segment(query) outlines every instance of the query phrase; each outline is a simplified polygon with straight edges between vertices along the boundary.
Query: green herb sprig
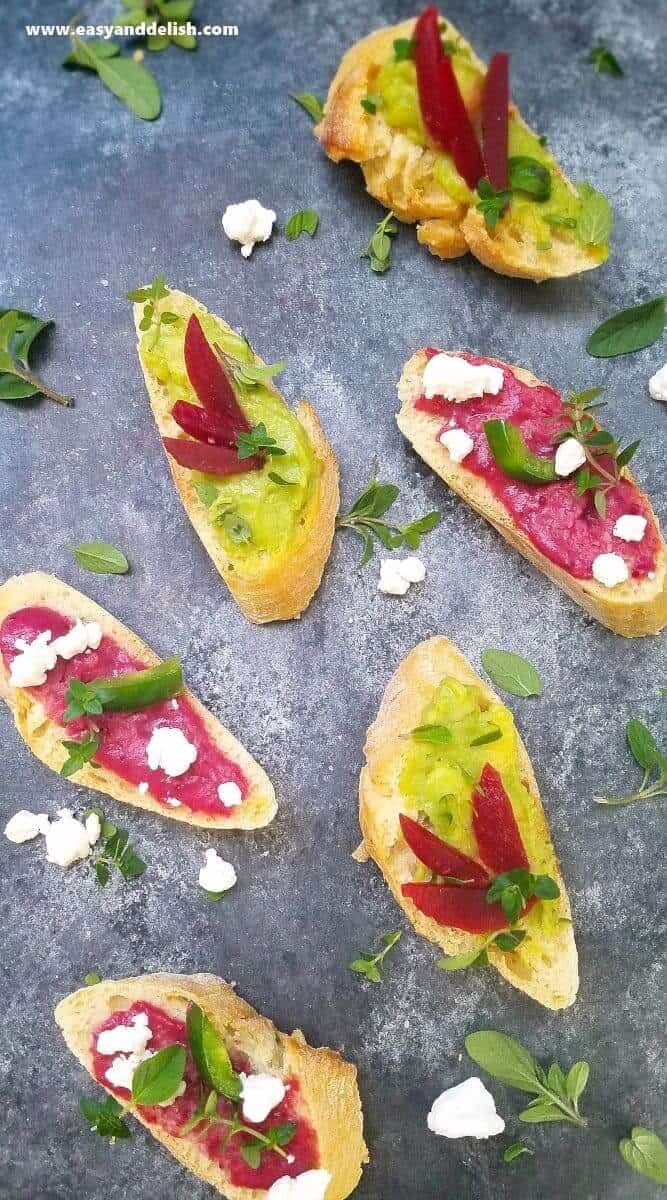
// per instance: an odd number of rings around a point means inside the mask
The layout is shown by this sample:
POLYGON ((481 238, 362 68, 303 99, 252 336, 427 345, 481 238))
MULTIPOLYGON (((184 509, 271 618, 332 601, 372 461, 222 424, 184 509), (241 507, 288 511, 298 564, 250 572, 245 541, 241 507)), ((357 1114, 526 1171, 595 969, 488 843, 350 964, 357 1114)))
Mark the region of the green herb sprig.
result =
POLYGON ((601 43, 593 47, 589 53, 588 60, 596 69, 600 73, 618 77, 624 76, 624 70, 613 52, 605 45, 601 43))
POLYGON ((124 553, 109 543, 101 541, 94 541, 80 544, 73 548, 73 553, 79 565, 95 574, 124 574, 128 572, 130 564, 124 553))
POLYGON ((237 436, 236 443, 238 458, 241 460, 249 458, 258 453, 276 457, 285 455, 286 451, 278 446, 274 438, 269 435, 264 423, 260 422, 248 432, 240 432, 237 436))
POLYGON ((413 36, 412 38, 401 38, 393 40, 394 58, 396 63, 414 59, 416 46, 416 40, 413 36))
POLYGON ((60 774, 67 779, 76 773, 89 763, 94 767, 98 764, 92 763, 93 757, 99 749, 101 744, 101 739, 99 735, 94 733, 88 733, 81 741, 71 740, 63 740, 62 745, 69 754, 60 770, 60 774))
MULTIPOLYGON (((116 30, 131 26, 136 27, 153 22, 166 25, 170 22, 185 25, 191 16, 195 0, 123 0, 125 11, 119 14, 115 22, 116 30)), ((165 50, 172 44, 184 50, 192 51, 197 49, 197 35, 186 33, 166 33, 147 34, 146 43, 147 49, 152 52, 160 52, 165 50)))
POLYGON ((114 1139, 127 1139, 131 1137, 131 1131, 124 1121, 123 1117, 127 1110, 111 1095, 107 1095, 103 1101, 98 1101, 91 1098, 82 1097, 79 1102, 80 1110, 91 1131, 104 1138, 114 1139))
POLYGON ((539 672, 527 659, 520 655, 499 649, 485 649, 481 655, 481 661, 484 669, 496 685, 510 694, 523 698, 542 695, 544 688, 539 672))
POLYGON ((361 537, 363 544, 362 558, 358 564, 360 568, 367 564, 373 556, 374 537, 387 549, 396 549, 404 545, 415 551, 419 547, 423 536, 435 528, 441 520, 441 514, 437 511, 432 511, 412 522, 402 525, 386 523, 381 519, 393 505, 399 494, 399 488, 395 485, 372 480, 355 501, 348 513, 338 518, 336 523, 338 528, 348 528, 361 537))
POLYGON ((479 197, 476 206, 483 215, 486 228, 493 229, 504 212, 512 197, 512 193, 510 189, 495 190, 487 178, 481 178, 476 189, 479 197))
POLYGON ((560 890, 554 879, 546 874, 535 876, 526 869, 519 868, 501 874, 493 880, 486 893, 486 900, 489 904, 499 902, 510 925, 516 924, 527 904, 528 900, 534 897, 543 900, 556 900, 560 895, 560 890))
POLYGON ((535 1098, 519 1115, 520 1120, 530 1123, 566 1121, 585 1128, 588 1122, 579 1113, 579 1100, 586 1087, 589 1075, 589 1064, 583 1061, 575 1063, 566 1074, 556 1062, 545 1071, 522 1045, 507 1035, 493 1030, 484 1030, 470 1034, 465 1040, 466 1052, 488 1074, 513 1088, 534 1094, 535 1098))
POLYGON ((287 365, 284 359, 272 364, 263 364, 255 360, 254 352, 248 341, 244 339, 247 352, 253 356, 253 361, 236 356, 226 351, 218 344, 214 344, 214 350, 227 374, 231 375, 237 385, 242 388, 251 388, 270 385, 274 377, 284 371, 287 365))
POLYGON ((369 952, 361 954, 350 963, 350 970, 364 977, 372 983, 382 983, 383 977, 380 968, 391 949, 395 946, 402 936, 401 930, 383 935, 380 940, 383 947, 376 953, 369 952))
POLYGON ((652 733, 643 723, 636 719, 631 719, 626 725, 626 738, 628 746, 635 760, 644 773, 639 788, 634 792, 618 797, 594 796, 594 802, 606 806, 624 806, 643 800, 648 800, 667 795, 667 756, 659 750, 657 743, 652 733))
POLYGON ((587 464, 579 469, 574 476, 576 494, 580 496, 592 490, 595 509, 601 519, 605 519, 607 508, 607 493, 620 482, 623 470, 629 463, 641 443, 637 439, 623 448, 607 430, 600 428, 592 413, 606 406, 604 402, 596 402, 604 389, 597 387, 578 393, 569 390, 565 404, 566 424, 555 437, 558 445, 572 436, 580 442, 586 456, 587 464))
POLYGON ((158 342, 162 326, 174 324, 181 319, 179 315, 167 310, 157 311, 158 302, 169 294, 164 275, 157 275, 149 285, 132 290, 127 293, 127 299, 134 303, 144 303, 142 319, 139 324, 139 329, 143 332, 152 331, 149 341, 149 349, 154 349, 158 342))
POLYGON ((641 350, 655 343, 663 333, 667 320, 667 293, 640 304, 620 311, 603 322, 590 336, 585 347, 591 356, 601 358, 615 357, 641 350))
POLYGON ((290 217, 285 226, 285 235, 288 241, 295 241, 304 233, 308 234, 312 240, 319 226, 319 215, 313 208, 299 210, 290 217))
POLYGON ((118 828, 115 824, 109 821, 100 807, 94 807, 86 810, 85 817, 94 814, 100 819, 101 834, 100 832, 101 847, 92 863, 98 885, 105 887, 108 882, 114 869, 118 870, 125 882, 143 875, 148 866, 135 852, 130 842, 128 832, 118 828))
POLYGON ((371 269, 374 273, 381 274, 386 272, 391 265, 392 239, 398 232, 398 224, 391 210, 377 225, 360 257, 369 259, 371 269))
POLYGON ((323 119, 324 111, 322 102, 315 94, 308 92, 300 93, 289 93, 289 97, 302 107, 311 117, 316 124, 323 119))
POLYGON ((120 46, 110 41, 85 40, 72 33, 71 40, 72 49, 62 64, 70 68, 83 68, 96 74, 102 83, 136 115, 145 120, 154 120, 160 115, 162 104, 160 92, 155 78, 147 68, 132 58, 120 58, 120 46))
POLYGON ((29 356, 33 343, 44 330, 53 325, 53 321, 40 319, 29 313, 13 309, 0 310, 0 400, 19 401, 43 394, 53 401, 65 407, 73 405, 72 399, 61 394, 42 382, 29 368, 29 356))
POLYGON ((619 1152, 627 1164, 635 1171, 659 1184, 667 1185, 667 1147, 660 1137, 646 1127, 636 1126, 631 1129, 629 1137, 621 1139, 618 1146, 619 1152))
POLYGON ((361 108, 370 115, 375 115, 379 109, 383 108, 384 102, 382 95, 374 93, 369 93, 360 99, 361 108))
POLYGON ((453 956, 446 957, 438 961, 436 965, 441 969, 449 972, 466 969, 472 966, 486 966, 489 961, 487 951, 490 946, 494 946, 506 953, 513 951, 523 942, 527 935, 525 930, 516 929, 489 935, 481 944, 477 944, 472 950, 453 956))
POLYGON ((603 245, 607 243, 611 235, 613 220, 610 205, 603 193, 591 187, 588 183, 583 182, 578 185, 578 190, 581 202, 575 225, 576 235, 579 241, 584 245, 603 245))
POLYGON ((525 1154, 533 1157, 534 1151, 521 1142, 514 1142, 505 1148, 502 1154, 502 1161, 507 1164, 511 1163, 521 1156, 525 1154))

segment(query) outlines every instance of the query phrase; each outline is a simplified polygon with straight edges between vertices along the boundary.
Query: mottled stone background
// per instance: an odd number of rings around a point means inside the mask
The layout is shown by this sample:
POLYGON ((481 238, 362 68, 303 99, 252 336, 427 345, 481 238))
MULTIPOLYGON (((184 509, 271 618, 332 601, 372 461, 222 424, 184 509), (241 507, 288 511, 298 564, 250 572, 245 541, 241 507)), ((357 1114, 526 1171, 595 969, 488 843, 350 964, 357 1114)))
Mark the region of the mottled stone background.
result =
MULTIPOLYGON (((175 49, 149 59, 163 89, 164 113, 153 125, 136 119, 90 75, 62 70, 63 40, 27 40, 23 20, 64 20, 75 5, 30 2, 4 9, 0 301, 56 318, 39 362, 47 379, 77 397, 71 412, 44 401, 0 411, 1 575, 43 567, 91 594, 165 654, 180 653, 191 688, 240 736, 272 775, 281 804, 274 826, 259 835, 222 838, 219 847, 238 865, 239 885, 223 904, 208 905, 195 881, 208 839, 203 833, 108 803, 150 865, 141 882, 99 889, 85 865, 64 873, 45 863, 43 848, 0 843, 3 879, 0 1194, 3 1198, 119 1200, 211 1195, 142 1132, 115 1148, 88 1133, 78 1113, 78 1096, 95 1091, 53 1027, 52 1007, 92 969, 110 977, 158 969, 219 972, 283 1028, 301 1026, 310 1040, 336 1046, 358 1063, 372 1161, 357 1192, 358 1200, 647 1200, 660 1190, 624 1166, 615 1144, 633 1123, 664 1126, 664 915, 662 895, 664 808, 658 803, 612 812, 594 806, 591 796, 636 782, 622 732, 631 714, 665 733, 665 641, 624 641, 598 626, 508 548, 418 461, 397 433, 395 386, 402 362, 423 343, 461 346, 521 363, 563 388, 606 384, 611 429, 643 440, 636 471, 665 519, 665 412, 648 397, 647 378, 664 361, 667 345, 605 363, 586 356, 585 337, 608 313, 663 289, 665 25, 653 0, 599 4, 551 0, 455 0, 448 13, 485 57, 502 46, 513 53, 513 96, 576 178, 587 177, 610 196, 616 217, 612 257, 594 274, 540 287, 497 277, 470 260, 441 265, 402 230, 389 274, 375 278, 358 255, 380 214, 352 166, 333 167, 317 149, 307 116, 286 97, 290 89, 323 92, 344 48, 368 31, 411 14, 407 2, 198 2, 198 18, 240 23, 238 41, 208 40, 192 55, 175 49), (539 665, 547 686, 542 700, 512 702, 536 769, 572 899, 581 963, 581 990, 575 1007, 561 1015, 542 1010, 488 971, 446 976, 435 970, 436 951, 408 929, 376 870, 349 858, 358 838, 356 791, 363 739, 391 671, 415 642, 436 632, 450 635, 475 664, 488 645, 522 651, 539 665), (237 610, 193 533, 172 487, 141 382, 125 291, 159 272, 249 333, 264 358, 286 357, 285 394, 312 399, 339 454, 346 505, 375 470, 402 485, 398 512, 404 520, 438 506, 443 524, 424 542, 427 582, 396 602, 376 592, 377 561, 357 574, 358 543, 350 533, 338 538, 320 593, 301 622, 254 629, 237 610), (433 1097, 471 1072, 461 1054, 466 1033, 489 1025, 521 1037, 538 1056, 591 1061, 586 1132, 559 1125, 519 1127, 520 1093, 493 1086, 508 1136, 485 1143, 440 1141, 426 1131, 425 1117, 433 1097), (251 195, 276 208, 280 222, 305 205, 321 213, 320 233, 290 245, 279 233, 247 263, 221 234, 224 205, 251 195), (73 562, 72 543, 106 537, 128 552, 133 572, 124 578, 89 575, 73 562), (350 958, 394 927, 406 931, 380 987, 367 986, 348 972, 350 958), (598 75, 585 60, 598 39, 611 43, 626 68, 623 80, 598 75), (501 1148, 523 1134, 536 1156, 503 1166, 501 1148)), ((21 806, 50 812, 91 798, 43 768, 18 739, 2 709, 2 821, 21 806)), ((114 5, 89 6, 88 16, 109 17, 114 5)))

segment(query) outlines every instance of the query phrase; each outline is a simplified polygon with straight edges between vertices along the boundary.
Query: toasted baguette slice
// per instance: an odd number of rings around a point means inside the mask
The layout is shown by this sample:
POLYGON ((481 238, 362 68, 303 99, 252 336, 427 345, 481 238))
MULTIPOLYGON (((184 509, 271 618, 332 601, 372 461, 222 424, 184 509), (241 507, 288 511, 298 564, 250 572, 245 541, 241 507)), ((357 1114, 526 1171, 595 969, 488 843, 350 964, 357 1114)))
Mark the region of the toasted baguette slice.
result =
MULTIPOLYGON (((422 714, 442 679, 447 675, 467 685, 476 685, 489 703, 498 703, 498 698, 448 638, 434 637, 417 645, 401 663, 386 688, 377 717, 369 729, 364 750, 366 761, 360 776, 360 822, 364 842, 356 857, 370 856, 380 868, 396 899, 419 934, 437 944, 449 955, 464 953, 481 944, 482 938, 440 924, 420 912, 411 901, 402 895, 401 886, 411 881, 416 860, 402 838, 398 817, 405 806, 399 787, 406 735, 420 724, 422 714)), ((578 959, 570 917, 570 905, 553 847, 529 756, 517 732, 518 771, 533 801, 533 819, 541 840, 553 851, 560 896, 554 903, 563 922, 558 933, 543 949, 538 964, 529 966, 515 953, 504 953, 491 945, 488 949, 489 960, 508 981, 546 1007, 558 1010, 573 1003, 578 989, 578 959)))
MULTIPOLYGON (((317 1134, 321 1167, 332 1175, 325 1200, 345 1200, 356 1187, 369 1156, 363 1139, 362 1116, 356 1069, 330 1048, 311 1048, 299 1030, 287 1036, 236 995, 231 985, 209 974, 184 975, 163 973, 118 980, 109 980, 78 990, 62 1000, 55 1010, 55 1018, 69 1048, 92 1075, 91 1033, 115 1011, 138 1001, 154 1003, 174 1018, 184 1021, 189 1003, 197 1003, 229 1046, 249 1059, 255 1071, 297 1077, 308 1120, 317 1134)), ((145 1121, 135 1106, 129 1105, 130 1111, 185 1167, 231 1200, 263 1200, 266 1190, 233 1186, 220 1168, 199 1147, 196 1141, 179 1138, 145 1121)))
MULTIPOLYGON (((178 821, 213 829, 251 829, 265 826, 273 819, 277 807, 273 787, 266 773, 237 740, 187 689, 183 693, 203 721, 209 735, 224 754, 237 763, 250 783, 249 795, 229 816, 219 817, 205 813, 192 812, 185 807, 167 807, 104 767, 83 766, 72 780, 78 786, 85 786, 108 795, 115 799, 178 821)), ((98 622, 104 634, 111 636, 128 651, 151 667, 159 664, 159 657, 130 630, 93 601, 53 576, 40 572, 10 578, 0 589, 0 624, 12 613, 26 606, 48 606, 73 619, 98 622)), ((20 735, 36 756, 54 771, 59 772, 67 756, 61 742, 70 735, 66 727, 53 721, 47 716, 41 703, 29 690, 11 687, 9 674, 0 656, 0 694, 11 710, 20 735)))
MULTIPOLYGON (((244 571, 242 563, 230 561, 208 518, 207 510, 193 486, 192 473, 167 455, 171 474, 189 519, 212 560, 245 616, 256 624, 298 617, 305 610, 319 586, 331 549, 340 499, 338 465, 333 449, 326 438, 314 409, 306 402, 301 402, 295 413, 307 434, 321 470, 315 493, 304 516, 304 522, 288 553, 279 559, 274 556, 263 570, 244 571)), ((166 388, 146 368, 139 356, 153 413, 162 438, 181 436, 182 432, 171 416, 173 403, 166 388)), ((205 307, 188 295, 171 289, 164 304, 169 310, 187 318, 194 312, 207 313, 205 307)), ((134 304, 134 318, 139 342, 141 337, 139 326, 143 313, 143 304, 134 304)), ((279 396, 278 389, 267 384, 279 396)), ((228 328, 222 318, 215 318, 228 328)))
MULTIPOLYGON (((637 637, 660 632, 667 623, 667 548, 654 515, 660 538, 660 549, 653 578, 631 579, 611 590, 593 580, 579 580, 544 556, 515 523, 511 515, 482 479, 466 469, 465 463, 455 464, 446 449, 436 439, 440 418, 415 409, 415 403, 423 391, 422 383, 427 354, 422 350, 413 355, 405 365, 398 387, 401 408, 397 418, 398 426, 417 452, 454 491, 496 528, 501 535, 530 562, 546 575, 591 615, 614 632, 626 637, 637 637)), ((531 387, 544 385, 528 370, 493 359, 488 360, 531 387)), ((626 469, 626 477, 636 485, 632 474, 626 469)), ((650 499, 641 493, 650 509, 650 499)))
MULTIPOLYGON (((373 82, 379 68, 391 57, 395 39, 411 39, 416 21, 412 19, 377 31, 355 44, 344 56, 330 86, 324 108, 324 117, 314 132, 329 157, 337 162, 347 158, 360 164, 369 193, 404 222, 417 224, 417 239, 441 259, 457 258, 469 252, 497 273, 540 281, 575 274, 599 266, 607 256, 605 248, 585 246, 555 227, 550 238, 551 249, 538 251, 535 239, 515 225, 501 220, 493 230, 487 230, 482 213, 474 206, 454 200, 434 175, 435 154, 430 148, 417 145, 401 131, 388 127, 379 108, 375 114, 365 113, 360 101, 374 90, 373 82)), ((471 64, 485 72, 485 66, 449 20, 442 35, 469 50, 471 64)), ((554 160, 548 166, 575 196, 577 191, 554 160)), ((508 111, 532 134, 513 103, 508 111)), ((474 108, 481 104, 481 87, 474 108)))

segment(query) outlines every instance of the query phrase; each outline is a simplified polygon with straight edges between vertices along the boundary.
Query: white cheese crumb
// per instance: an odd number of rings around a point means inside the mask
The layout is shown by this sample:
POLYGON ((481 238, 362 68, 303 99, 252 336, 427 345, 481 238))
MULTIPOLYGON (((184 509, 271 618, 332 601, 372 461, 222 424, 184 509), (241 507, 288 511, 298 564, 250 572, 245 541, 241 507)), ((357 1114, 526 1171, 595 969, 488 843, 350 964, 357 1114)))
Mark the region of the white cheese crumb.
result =
POLYGON ((602 553, 595 558, 592 565, 592 573, 595 580, 606 587, 611 588, 627 581, 629 577, 629 571, 626 563, 620 555, 613 553, 602 553))
POLYGON ((403 560, 397 559, 381 559, 378 589, 382 593, 392 595, 405 595, 412 583, 423 582, 427 571, 421 560, 416 557, 409 557, 403 560))
POLYGON ((453 462, 457 463, 461 463, 465 458, 474 448, 474 443, 473 439, 465 430, 456 427, 445 430, 441 433, 438 440, 447 450, 453 462))
POLYGON ((65 634, 56 639, 52 644, 52 649, 56 651, 57 655, 65 660, 69 660, 88 649, 98 649, 102 638, 102 630, 98 622, 83 623, 78 620, 73 627, 65 634))
POLYGON ((282 1102, 286 1093, 285 1085, 281 1079, 268 1073, 260 1073, 248 1075, 241 1071, 240 1076, 242 1084, 241 1098, 243 1103, 243 1120, 256 1124, 264 1122, 274 1108, 282 1102))
POLYGON ((649 391, 652 398, 663 402, 667 402, 667 362, 665 365, 656 372, 649 380, 649 391))
POLYGON ((332 1175, 324 1169, 316 1169, 305 1172, 294 1178, 284 1176, 275 1181, 267 1192, 267 1200, 324 1200, 332 1175))
POLYGON ((90 846, 93 846, 99 839, 101 832, 101 824, 100 819, 97 813, 92 812, 85 818, 85 830, 90 846))
POLYGON ((111 1064, 105 1072, 105 1077, 113 1087, 125 1089, 131 1091, 134 1072, 141 1063, 153 1056, 149 1050, 141 1053, 135 1053, 125 1056, 121 1054, 114 1058, 111 1064))
POLYGON ((181 806, 181 801, 173 796, 167 796, 166 801, 167 805, 174 808, 181 806))
POLYGON ((613 529, 613 535, 627 542, 641 542, 645 534, 647 523, 647 519, 640 515, 628 514, 624 514, 617 519, 613 529))
POLYGON ((221 858, 214 849, 210 849, 205 852, 205 866, 200 870, 198 878, 199 885, 208 892, 219 893, 231 889, 238 880, 234 866, 221 858))
POLYGON ((97 1052, 102 1055, 131 1054, 143 1054, 151 1039, 153 1034, 148 1022, 148 1015, 140 1012, 133 1016, 130 1024, 122 1024, 110 1029, 104 1030, 98 1035, 96 1046, 97 1052))
POLYGON ((561 477, 568 477, 586 463, 586 454, 582 444, 576 437, 569 437, 560 444, 556 450, 554 468, 557 475, 561 477))
POLYGON ((241 804, 243 800, 241 789, 234 781, 228 781, 219 785, 217 791, 218 798, 224 807, 235 807, 241 804))
POLYGON ((12 661, 10 668, 10 684, 15 687, 41 686, 45 683, 47 672, 53 669, 58 657, 68 660, 89 648, 98 649, 102 636, 102 630, 97 622, 86 623, 78 622, 65 634, 51 642, 52 632, 44 629, 30 644, 23 639, 17 639, 15 645, 20 652, 12 661))
POLYGON ((138 784, 138 791, 141 795, 145 795, 149 790, 149 785, 147 781, 143 781, 138 784))
POLYGON ((267 241, 271 235, 276 218, 276 212, 266 208, 257 199, 250 199, 241 203, 228 205, 222 219, 223 230, 229 239, 240 242, 243 257, 248 258, 257 243, 267 241))
POLYGON ((471 1077, 460 1084, 445 1091, 435 1100, 428 1115, 427 1124, 430 1131, 438 1135, 450 1138, 469 1137, 484 1139, 502 1133, 505 1128, 505 1123, 496 1110, 494 1098, 478 1077, 471 1077))
POLYGON ((6 826, 4 832, 9 841, 15 844, 20 844, 33 839, 45 831, 45 822, 48 826, 48 817, 44 814, 34 814, 27 810, 20 810, 11 817, 6 826))
POLYGON ((65 868, 89 856, 91 847, 87 832, 84 824, 73 816, 70 810, 63 809, 58 811, 58 819, 50 823, 46 832, 46 852, 48 861, 65 868))
POLYGON ((450 401, 460 403, 472 398, 479 397, 486 393, 497 395, 503 386, 504 376, 502 369, 490 364, 473 365, 461 357, 440 353, 429 360, 424 370, 423 387, 425 398, 441 396, 450 401))
POLYGON ((148 765, 151 770, 161 769, 172 778, 184 774, 197 759, 197 749, 185 736, 181 730, 173 727, 162 726, 154 728, 146 750, 148 765))

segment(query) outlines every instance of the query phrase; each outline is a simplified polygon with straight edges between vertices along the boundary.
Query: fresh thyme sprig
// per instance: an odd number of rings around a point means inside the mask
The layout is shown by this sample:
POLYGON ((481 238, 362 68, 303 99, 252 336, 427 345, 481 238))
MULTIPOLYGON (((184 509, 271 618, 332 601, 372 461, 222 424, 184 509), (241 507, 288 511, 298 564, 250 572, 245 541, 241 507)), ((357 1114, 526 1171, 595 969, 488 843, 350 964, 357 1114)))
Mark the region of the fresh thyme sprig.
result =
POLYGON ((399 488, 395 485, 372 480, 359 496, 348 513, 337 519, 337 528, 350 528, 363 540, 363 552, 359 567, 366 565, 373 555, 373 540, 374 536, 386 549, 396 549, 404 545, 413 550, 419 549, 422 536, 434 529, 440 523, 441 515, 438 511, 432 511, 412 522, 403 525, 387 523, 381 519, 394 503, 399 493, 399 488))
POLYGON ((386 934, 381 937, 382 949, 376 953, 361 953, 350 965, 350 970, 365 977, 369 982, 378 983, 382 982, 383 977, 380 970, 380 966, 390 951, 400 939, 402 935, 401 930, 393 933, 386 934))
POLYGON ((557 1062, 552 1063, 546 1071, 521 1044, 504 1034, 493 1030, 483 1030, 469 1034, 464 1041, 469 1057, 491 1076, 510 1086, 529 1093, 533 1093, 535 1097, 519 1115, 520 1120, 530 1123, 566 1121, 585 1128, 588 1122, 580 1115, 578 1101, 588 1082, 589 1066, 585 1061, 576 1062, 566 1073, 557 1062))
POLYGON ((600 428, 592 413, 606 406, 604 402, 596 401, 605 389, 597 387, 579 393, 570 391, 565 405, 568 424, 556 435, 556 445, 571 437, 575 438, 580 442, 588 462, 577 471, 574 478, 577 496, 592 490, 595 509, 602 520, 606 516, 607 502, 606 497, 608 492, 619 483, 623 470, 629 463, 641 443, 637 439, 622 449, 616 439, 606 430, 600 428))
POLYGON ((258 453, 262 453, 272 456, 284 456, 287 452, 278 446, 274 438, 269 435, 264 423, 260 422, 248 432, 240 432, 237 436, 236 442, 238 459, 242 460, 248 458, 258 453))
POLYGON ((626 738, 628 746, 635 760, 644 772, 640 786, 635 792, 619 797, 594 797, 594 802, 608 806, 625 806, 640 800, 647 800, 667 795, 667 756, 660 751, 652 733, 643 723, 636 719, 631 719, 626 726, 626 738))
POLYGON ((99 818, 100 823, 102 846, 93 861, 93 866, 97 881, 103 888, 108 882, 113 870, 117 869, 125 881, 139 877, 146 871, 147 865, 135 852, 129 840, 128 832, 120 829, 106 818, 102 808, 94 807, 86 810, 85 817, 94 814, 99 818))
POLYGON ((138 328, 143 332, 153 330, 149 343, 149 348, 154 349, 159 338, 162 325, 173 324, 180 319, 178 314, 168 311, 156 312, 156 306, 158 302, 169 294, 164 275, 157 275, 149 286, 132 290, 127 293, 127 299, 136 303, 144 303, 143 316, 138 328))
POLYGON ((54 322, 36 317, 29 313, 14 309, 0 310, 0 399, 14 401, 25 400, 41 393, 62 406, 71 406, 73 401, 42 382, 29 368, 29 356, 32 345, 42 332, 51 326, 54 322))
POLYGON ((398 224, 391 210, 378 224, 362 253, 360 257, 369 259, 371 270, 376 273, 385 273, 391 265, 392 238, 398 233, 398 224))

